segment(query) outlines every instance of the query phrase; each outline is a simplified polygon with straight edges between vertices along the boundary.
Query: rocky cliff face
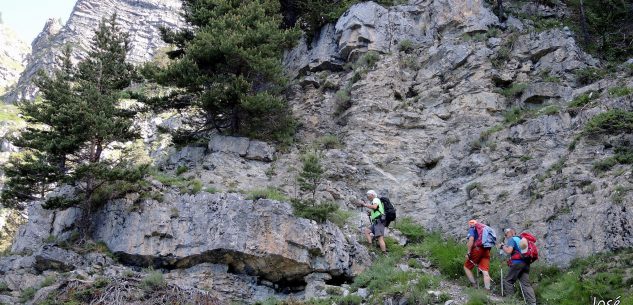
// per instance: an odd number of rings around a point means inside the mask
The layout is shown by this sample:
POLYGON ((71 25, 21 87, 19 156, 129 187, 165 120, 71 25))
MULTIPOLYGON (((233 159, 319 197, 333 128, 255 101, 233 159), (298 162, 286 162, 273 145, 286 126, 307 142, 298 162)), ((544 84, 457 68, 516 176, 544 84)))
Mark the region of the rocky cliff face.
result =
POLYGON ((344 144, 344 148, 325 153, 330 182, 323 189, 324 197, 345 199, 352 196, 347 191, 376 188, 391 196, 401 215, 411 216, 430 228, 461 236, 469 218, 479 218, 499 229, 509 226, 532 231, 541 238, 544 257, 551 262, 565 265, 574 257, 626 247, 633 241, 632 226, 633 212, 623 203, 631 199, 626 191, 622 202, 611 199, 616 189, 629 189, 630 168, 624 167, 621 175, 597 174, 592 171, 593 162, 613 154, 613 147, 630 140, 630 135, 592 141, 579 136, 585 123, 596 114, 615 107, 631 111, 631 97, 611 98, 605 89, 612 86, 632 86, 631 77, 616 81, 606 81, 586 87, 578 86, 574 72, 578 69, 597 65, 596 61, 579 49, 568 29, 553 29, 539 32, 515 18, 500 26, 480 4, 471 10, 458 9, 459 5, 445 5, 436 1, 382 10, 387 14, 398 14, 403 10, 416 13, 389 19, 389 30, 407 28, 408 32, 397 39, 383 40, 390 35, 370 34, 379 30, 356 25, 376 23, 374 3, 355 4, 328 33, 326 28, 309 52, 304 44, 288 54, 286 65, 299 76, 293 99, 294 111, 302 118, 303 128, 301 138, 308 142, 323 134, 336 134, 344 144), (383 53, 375 68, 356 67, 356 71, 330 72, 328 67, 356 52, 375 50, 383 53), (598 91, 600 98, 594 107, 585 107, 578 112, 567 108, 571 99, 590 90, 598 91), (503 114, 512 107, 521 107, 518 122, 509 123, 503 114), (397 48, 405 38, 415 47, 411 49, 397 48), (341 96, 350 95, 349 104, 340 106, 341 96), (348 37, 364 37, 362 46, 348 37), (507 88, 522 88, 509 95, 507 88), (438 8, 451 10, 443 13, 436 12, 438 8), (568 149, 573 141, 576 149, 568 149), (354 15, 354 22, 347 22, 354 15))
POLYGON ((150 60, 164 45, 159 33, 159 27, 176 28, 183 24, 179 13, 181 2, 177 0, 108 0, 104 1, 84 0, 78 0, 68 21, 65 25, 61 25, 58 20, 48 20, 42 32, 32 43, 32 53, 27 59, 27 65, 18 82, 16 87, 6 98, 6 102, 14 102, 23 98, 28 99, 34 98, 38 91, 32 80, 39 70, 49 71, 57 64, 57 58, 64 46, 70 44, 73 48, 73 58, 78 59, 83 57, 87 51, 95 30, 102 19, 116 13, 121 29, 130 34, 131 49, 128 55, 128 60, 133 63, 140 63, 150 60))
MULTIPOLYGON (((633 243, 631 165, 616 165, 613 170, 601 174, 593 170, 594 162, 614 155, 614 147, 629 146, 633 138, 627 133, 589 138, 581 135, 585 125, 593 116, 610 109, 633 110, 633 97, 611 95, 607 89, 617 86, 633 87, 633 77, 622 70, 612 77, 583 87, 574 71, 601 64, 579 49, 569 29, 562 27, 539 30, 530 22, 511 17, 503 24, 480 1, 432 0, 385 8, 371 2, 356 4, 334 24, 325 26, 310 46, 304 41, 285 55, 285 65, 294 78, 287 97, 300 124, 296 145, 282 152, 265 143, 237 137, 213 136, 207 145, 168 149, 156 129, 178 127, 178 117, 154 117, 139 123, 149 153, 159 168, 169 171, 186 166, 185 178, 198 179, 204 188, 219 190, 222 194, 177 194, 155 180, 151 183, 166 193, 163 203, 149 200, 133 205, 132 198, 111 203, 94 216, 94 236, 119 259, 116 263, 109 255, 60 247, 71 237, 77 210, 46 212, 36 204, 29 208, 29 223, 20 230, 12 249, 17 254, 0 260, 0 274, 6 276, 15 301, 20 282, 35 286, 47 272, 73 271, 94 281, 103 276, 125 283, 138 283, 138 267, 162 268, 168 281, 199 297, 209 296, 224 301, 238 300, 251 302, 272 296, 305 298, 319 295, 357 274, 368 260, 366 249, 358 244, 360 228, 367 225, 366 215, 350 204, 372 188, 391 198, 401 217, 410 217, 432 230, 459 237, 464 235, 468 218, 478 218, 499 230, 509 226, 536 234, 544 261, 565 266, 572 258, 629 247, 633 243), (266 187, 277 187, 289 195, 298 196, 297 176, 303 149, 320 145, 326 179, 317 190, 319 200, 336 202, 353 216, 339 229, 330 223, 319 224, 292 216, 289 204, 266 200, 250 201, 235 193, 266 187), (570 100, 590 91, 596 100, 582 107, 570 107, 570 100), (324 135, 334 136, 341 143, 319 144, 324 135)), ((71 281, 55 288, 60 291, 81 285, 71 281)), ((554 18, 558 15, 545 10, 543 18, 554 18)), ((134 284, 127 285, 129 294, 134 294, 134 284)))
POLYGON ((16 83, 21 73, 25 67, 25 59, 30 50, 29 46, 18 38, 15 32, 4 24, 0 23, 0 95, 4 94, 8 88, 16 83))

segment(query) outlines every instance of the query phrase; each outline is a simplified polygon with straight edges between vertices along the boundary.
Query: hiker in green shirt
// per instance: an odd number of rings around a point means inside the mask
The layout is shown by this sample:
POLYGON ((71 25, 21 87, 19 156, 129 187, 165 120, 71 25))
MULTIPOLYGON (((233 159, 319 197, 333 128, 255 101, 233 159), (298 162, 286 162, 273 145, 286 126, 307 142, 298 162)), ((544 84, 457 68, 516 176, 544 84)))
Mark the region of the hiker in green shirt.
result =
POLYGON ((385 214, 384 205, 378 197, 377 193, 373 190, 369 190, 367 193, 367 197, 370 203, 371 204, 363 203, 362 202, 362 206, 371 209, 369 214, 371 222, 371 225, 365 229, 365 235, 370 245, 372 244, 372 236, 378 239, 378 244, 382 252, 386 254, 386 247, 384 239, 385 223, 385 214))

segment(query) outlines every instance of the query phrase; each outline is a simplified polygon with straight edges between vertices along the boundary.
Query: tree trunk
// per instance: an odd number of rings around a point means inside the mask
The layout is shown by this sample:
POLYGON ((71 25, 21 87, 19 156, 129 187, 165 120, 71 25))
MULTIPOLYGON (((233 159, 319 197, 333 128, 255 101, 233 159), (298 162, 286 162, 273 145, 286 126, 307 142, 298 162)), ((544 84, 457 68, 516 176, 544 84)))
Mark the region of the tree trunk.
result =
POLYGON ((587 23, 586 18, 584 7, 584 1, 580 0, 580 4, 581 22, 581 27, 583 34, 584 43, 585 47, 588 47, 590 42, 589 39, 590 39, 587 27, 587 23))
POLYGON ((505 22, 506 18, 504 17, 503 8, 503 0, 497 0, 497 10, 499 19, 501 22, 505 22))

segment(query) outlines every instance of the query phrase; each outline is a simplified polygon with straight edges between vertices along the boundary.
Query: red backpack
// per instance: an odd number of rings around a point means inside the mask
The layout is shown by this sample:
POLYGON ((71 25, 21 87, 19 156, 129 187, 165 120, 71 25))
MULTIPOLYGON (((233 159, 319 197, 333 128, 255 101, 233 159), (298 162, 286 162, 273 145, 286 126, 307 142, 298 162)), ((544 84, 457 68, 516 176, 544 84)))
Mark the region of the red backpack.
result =
POLYGON ((530 264, 538 260, 538 249, 536 245, 535 244, 537 240, 533 235, 527 232, 522 232, 519 236, 523 239, 527 240, 528 246, 527 250, 525 253, 521 253, 521 259, 527 263, 530 264))

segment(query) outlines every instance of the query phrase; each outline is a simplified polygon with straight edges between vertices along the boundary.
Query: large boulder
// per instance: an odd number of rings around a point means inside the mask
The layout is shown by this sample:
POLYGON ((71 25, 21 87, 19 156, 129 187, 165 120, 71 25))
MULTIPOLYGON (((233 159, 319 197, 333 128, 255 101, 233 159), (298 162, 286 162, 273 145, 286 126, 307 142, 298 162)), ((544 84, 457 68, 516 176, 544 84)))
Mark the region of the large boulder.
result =
POLYGON ((207 262, 227 265, 235 273, 259 276, 272 282, 291 281, 302 281, 307 274, 317 271, 341 277, 350 277, 359 273, 368 262, 366 249, 352 240, 348 240, 338 228, 331 223, 322 224, 292 216, 290 204, 268 200, 245 200, 235 194, 211 194, 205 192, 195 195, 184 195, 166 194, 163 203, 152 201, 145 202, 141 212, 129 212, 128 203, 122 200, 111 203, 95 215, 95 226, 94 239, 103 241, 124 263, 161 268, 185 268, 207 262))

